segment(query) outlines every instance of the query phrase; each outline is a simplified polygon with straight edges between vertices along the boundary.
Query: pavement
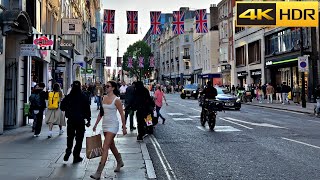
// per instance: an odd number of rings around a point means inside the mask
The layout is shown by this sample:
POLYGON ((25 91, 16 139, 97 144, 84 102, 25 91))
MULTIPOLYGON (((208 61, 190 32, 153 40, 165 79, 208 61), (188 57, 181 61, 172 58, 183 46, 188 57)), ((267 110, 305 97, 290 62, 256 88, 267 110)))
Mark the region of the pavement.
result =
MULTIPOLYGON (((71 155, 68 162, 64 162, 63 158, 66 146, 66 127, 62 127, 65 131, 63 135, 59 135, 59 130, 58 126, 54 126, 53 131, 53 138, 47 139, 48 131, 48 126, 44 123, 42 127, 41 135, 38 137, 33 137, 30 125, 4 132, 0 137, 0 179, 7 180, 11 179, 18 180, 48 180, 52 179, 67 180, 90 180, 90 175, 94 173, 101 158, 87 159, 85 154, 86 142, 84 138, 81 155, 84 159, 81 163, 73 164, 73 159, 71 155)), ((121 154, 125 165, 118 174, 113 171, 116 165, 116 160, 109 149, 109 157, 103 172, 105 179, 122 180, 131 180, 156 179, 156 175, 154 169, 146 144, 143 142, 137 142, 136 137, 137 133, 135 129, 131 133, 128 127, 128 134, 124 137, 120 131, 115 138, 116 146, 121 154)), ((98 114, 95 103, 91 106, 92 116, 91 124, 94 124, 98 114)), ((85 137, 92 136, 92 126, 86 129, 85 137)), ((101 122, 96 131, 101 133, 101 122)))
POLYGON ((275 109, 282 110, 292 111, 301 113, 314 114, 314 105, 315 107, 316 103, 306 103, 306 108, 302 108, 301 102, 300 104, 296 104, 292 101, 290 101, 290 104, 286 104, 284 105, 281 103, 275 100, 274 100, 272 104, 271 103, 267 103, 267 100, 265 100, 261 103, 260 104, 257 100, 253 99, 253 102, 245 103, 242 104, 256 106, 262 107, 275 109))

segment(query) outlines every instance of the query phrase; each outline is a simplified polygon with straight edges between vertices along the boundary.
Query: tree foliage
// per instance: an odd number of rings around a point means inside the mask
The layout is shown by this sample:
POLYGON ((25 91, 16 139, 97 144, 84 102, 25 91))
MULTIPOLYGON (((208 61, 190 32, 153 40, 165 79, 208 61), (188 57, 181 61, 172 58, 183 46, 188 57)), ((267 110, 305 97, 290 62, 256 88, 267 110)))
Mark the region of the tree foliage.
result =
POLYGON ((152 68, 149 68, 149 58, 152 54, 151 53, 151 48, 143 41, 138 41, 133 44, 129 46, 123 56, 123 62, 122 66, 123 70, 124 70, 129 72, 129 76, 132 77, 133 76, 140 77, 140 73, 142 70, 142 75, 144 78, 145 74, 151 74, 152 68), (137 58, 142 57, 140 56, 144 57, 144 68, 140 68, 139 65, 139 59, 137 58), (128 68, 128 58, 131 57, 133 58, 133 66, 132 68, 128 68))

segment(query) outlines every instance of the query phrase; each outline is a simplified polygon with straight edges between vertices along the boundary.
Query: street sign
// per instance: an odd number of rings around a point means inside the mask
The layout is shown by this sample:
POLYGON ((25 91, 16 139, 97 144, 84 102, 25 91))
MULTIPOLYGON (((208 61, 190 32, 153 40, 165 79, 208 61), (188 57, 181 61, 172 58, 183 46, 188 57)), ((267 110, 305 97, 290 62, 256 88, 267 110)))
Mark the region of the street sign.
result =
POLYGON ((20 55, 23 56, 37 56, 37 46, 32 44, 21 44, 20 49, 20 55))
POLYGON ((299 72, 309 72, 308 61, 308 56, 300 56, 302 57, 298 57, 298 64, 299 72))

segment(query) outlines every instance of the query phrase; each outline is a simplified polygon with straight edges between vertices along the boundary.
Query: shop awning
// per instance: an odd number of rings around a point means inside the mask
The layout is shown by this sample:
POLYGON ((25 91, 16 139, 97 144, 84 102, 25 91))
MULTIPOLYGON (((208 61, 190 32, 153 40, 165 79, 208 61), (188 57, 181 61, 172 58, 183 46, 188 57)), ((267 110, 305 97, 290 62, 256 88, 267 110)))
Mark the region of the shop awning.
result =
POLYGON ((212 78, 221 78, 222 77, 221 74, 215 73, 211 73, 209 74, 204 74, 198 75, 199 78, 203 78, 204 79, 209 78, 207 79, 212 78))

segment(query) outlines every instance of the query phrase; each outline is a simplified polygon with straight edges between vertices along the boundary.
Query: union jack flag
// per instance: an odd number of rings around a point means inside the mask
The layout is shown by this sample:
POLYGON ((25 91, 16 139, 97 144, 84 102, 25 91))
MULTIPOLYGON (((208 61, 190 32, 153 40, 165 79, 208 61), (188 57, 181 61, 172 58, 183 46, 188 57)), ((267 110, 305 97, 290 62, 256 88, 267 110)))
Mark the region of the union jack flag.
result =
POLYGON ((127 11, 127 34, 137 34, 138 32, 138 11, 127 11))
POLYGON ((132 68, 133 66, 133 59, 134 58, 130 57, 128 59, 128 68, 132 68))
POLYGON ((152 11, 150 12, 151 28, 151 34, 161 34, 161 24, 160 20, 161 16, 161 11, 152 11))
POLYGON ((114 32, 114 28, 115 14, 115 10, 110 10, 104 9, 104 13, 103 28, 103 33, 113 34, 114 32))
POLYGON ((206 9, 199 9, 201 10, 196 10, 196 32, 199 33, 208 33, 207 18, 206 9))
POLYGON ((184 34, 184 23, 185 15, 184 11, 173 11, 173 20, 172 25, 173 23, 172 30, 174 33, 175 34, 184 34))
POLYGON ((144 66, 144 57, 139 57, 139 67, 143 68, 144 66))
POLYGON ((150 63, 149 67, 154 67, 155 63, 154 61, 154 57, 152 55, 150 58, 150 63))

